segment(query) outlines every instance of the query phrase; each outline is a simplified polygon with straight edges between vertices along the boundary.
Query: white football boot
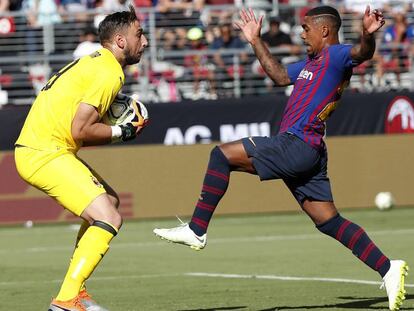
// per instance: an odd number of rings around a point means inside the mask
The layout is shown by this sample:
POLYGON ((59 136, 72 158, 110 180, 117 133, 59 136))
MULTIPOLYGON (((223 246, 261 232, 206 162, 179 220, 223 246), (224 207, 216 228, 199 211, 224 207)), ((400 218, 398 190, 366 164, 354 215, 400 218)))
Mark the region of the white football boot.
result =
POLYGON ((189 226, 189 223, 182 223, 178 226, 173 228, 167 229, 161 229, 157 228, 153 230, 154 234, 161 238, 174 243, 183 244, 188 246, 192 249, 197 250, 201 250, 206 246, 207 242, 207 233, 200 237, 196 235, 189 226))
POLYGON ((399 260, 390 260, 390 267, 383 279, 383 283, 381 287, 382 288, 385 286, 389 302, 389 310, 399 310, 402 305, 405 298, 405 292, 404 285, 405 277, 408 273, 409 268, 405 261, 399 260))

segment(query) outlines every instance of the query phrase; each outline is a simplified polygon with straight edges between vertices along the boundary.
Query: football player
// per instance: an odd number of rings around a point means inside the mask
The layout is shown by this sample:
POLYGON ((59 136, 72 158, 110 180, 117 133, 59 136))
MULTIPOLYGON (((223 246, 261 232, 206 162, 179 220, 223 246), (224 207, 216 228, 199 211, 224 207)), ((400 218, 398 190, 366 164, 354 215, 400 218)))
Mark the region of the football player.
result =
POLYGON ((383 254, 361 227, 340 215, 335 207, 327 171, 327 150, 323 138, 325 134, 325 121, 336 108, 343 90, 347 85, 352 74, 353 67, 373 57, 375 49, 375 34, 385 23, 382 13, 367 7, 363 19, 360 44, 354 46, 340 44, 338 34, 341 24, 341 18, 337 10, 328 6, 319 6, 308 11, 303 21, 301 37, 306 47, 307 58, 297 63, 291 64, 286 67, 274 60, 260 36, 263 16, 257 20, 252 10, 242 10, 240 14, 241 20, 235 24, 243 33, 245 38, 249 42, 267 75, 279 86, 295 84, 285 109, 279 133, 271 137, 251 137, 218 146, 212 150, 202 189, 202 193, 198 200, 190 223, 171 229, 154 229, 155 234, 170 241, 187 245, 195 249, 203 249, 206 244, 206 231, 214 211, 227 189, 231 171, 240 171, 258 175, 261 180, 282 179, 288 187, 300 206, 310 217, 319 231, 332 237, 348 248, 363 262, 379 274, 383 278, 389 301, 389 310, 398 310, 405 298, 404 277, 408 269, 407 264, 401 260, 391 260, 383 254))
POLYGON ((138 63, 148 43, 132 5, 129 11, 118 12, 108 15, 99 25, 99 38, 103 48, 92 54, 77 59, 52 76, 35 99, 15 146, 15 158, 17 170, 22 178, 30 184, 43 191, 67 209, 84 220, 77 237, 77 243, 68 269, 57 297, 50 304, 48 311, 81 311, 90 310, 101 311, 105 310, 94 301, 87 292, 84 284, 108 250, 112 238, 116 236, 122 224, 122 217, 118 211, 119 199, 114 190, 80 159, 76 155, 81 146, 102 145, 117 141, 126 141, 134 138, 145 125, 136 127, 130 123, 112 126, 99 122, 125 82, 123 70, 125 66, 138 63))

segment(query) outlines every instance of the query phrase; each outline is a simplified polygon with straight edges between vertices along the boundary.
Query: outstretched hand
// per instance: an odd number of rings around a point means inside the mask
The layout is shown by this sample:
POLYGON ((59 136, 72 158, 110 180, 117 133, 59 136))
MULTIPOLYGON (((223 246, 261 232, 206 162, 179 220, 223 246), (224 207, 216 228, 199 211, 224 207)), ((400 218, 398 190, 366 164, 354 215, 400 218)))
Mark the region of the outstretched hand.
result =
POLYGON ((259 38, 262 25, 263 19, 264 16, 260 16, 259 20, 257 20, 255 15, 252 9, 250 7, 249 10, 242 9, 239 14, 241 20, 234 23, 235 27, 241 30, 243 33, 246 39, 249 43, 253 43, 255 39, 259 38))
POLYGON ((367 6, 364 14, 363 21, 363 28, 367 33, 372 34, 380 29, 385 23, 384 17, 382 12, 378 10, 374 9, 373 11, 370 10, 370 6, 367 6))

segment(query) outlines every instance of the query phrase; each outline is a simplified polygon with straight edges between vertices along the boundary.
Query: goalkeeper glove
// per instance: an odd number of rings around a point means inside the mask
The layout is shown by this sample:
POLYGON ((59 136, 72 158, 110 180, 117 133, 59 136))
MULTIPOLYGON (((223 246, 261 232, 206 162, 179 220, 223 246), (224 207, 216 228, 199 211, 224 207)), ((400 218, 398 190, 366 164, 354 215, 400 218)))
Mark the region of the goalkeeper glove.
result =
POLYGON ((137 129, 132 123, 128 123, 119 125, 113 126, 111 126, 112 132, 112 143, 118 142, 122 141, 123 142, 134 139, 136 137, 136 133, 137 129))

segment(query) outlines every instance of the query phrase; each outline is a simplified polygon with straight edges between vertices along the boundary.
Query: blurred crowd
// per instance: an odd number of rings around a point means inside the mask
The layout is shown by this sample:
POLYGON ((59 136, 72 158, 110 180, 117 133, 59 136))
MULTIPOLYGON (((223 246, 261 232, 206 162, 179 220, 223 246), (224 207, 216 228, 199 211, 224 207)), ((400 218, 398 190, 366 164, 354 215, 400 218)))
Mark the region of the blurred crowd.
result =
MULTIPOLYGON (((275 7, 275 1, 269 0, 0 0, 0 35, 6 36, 14 32, 13 17, 17 15, 8 12, 24 12, 28 30, 36 30, 48 25, 55 25, 73 22, 83 25, 78 34, 79 40, 73 52, 73 57, 77 58, 92 52, 101 47, 97 41, 97 25, 108 12, 125 10, 130 5, 135 6, 146 31, 152 26, 155 28, 150 39, 156 39, 149 44, 156 46, 157 57, 153 57, 148 69, 149 83, 166 90, 162 101, 176 101, 181 99, 180 92, 177 88, 176 81, 191 81, 190 98, 195 99, 204 98, 215 99, 221 96, 234 96, 232 83, 226 94, 225 85, 237 79, 248 89, 254 87, 258 80, 266 90, 270 91, 274 85, 266 77, 259 63, 247 49, 245 39, 233 26, 234 20, 238 18, 238 11, 241 6, 252 7, 256 14, 265 15, 262 37, 273 53, 285 64, 296 61, 303 56, 300 35, 302 18, 309 8, 322 3, 335 6, 340 10, 344 19, 343 25, 350 30, 342 33, 344 41, 350 43, 358 43, 361 26, 361 17, 368 3, 374 8, 383 10, 388 22, 377 39, 379 48, 372 61, 355 68, 355 73, 361 75, 360 81, 363 85, 367 72, 380 80, 389 71, 394 72, 398 83, 401 73, 411 70, 414 51, 414 5, 412 0, 307 0, 303 6, 290 5, 292 0, 279 0, 275 7), (155 10, 155 18, 151 20, 150 9, 155 10)), ((35 46, 34 35, 26 31, 26 42, 31 46, 35 46)), ((138 79, 141 74, 135 67, 128 71, 133 78, 138 79)))

